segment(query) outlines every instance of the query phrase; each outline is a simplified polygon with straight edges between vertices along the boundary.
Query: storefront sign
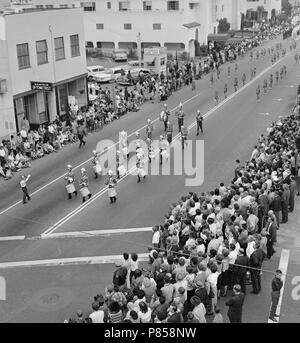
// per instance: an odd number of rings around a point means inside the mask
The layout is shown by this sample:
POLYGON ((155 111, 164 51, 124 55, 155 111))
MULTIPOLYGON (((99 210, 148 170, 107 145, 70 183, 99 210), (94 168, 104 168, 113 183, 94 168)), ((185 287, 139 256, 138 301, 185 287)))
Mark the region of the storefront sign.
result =
POLYGON ((159 55, 160 53, 160 48, 144 48, 144 56, 145 54, 150 55, 159 55))
POLYGON ((31 89, 37 91, 52 91, 52 83, 48 82, 37 82, 31 81, 31 89))

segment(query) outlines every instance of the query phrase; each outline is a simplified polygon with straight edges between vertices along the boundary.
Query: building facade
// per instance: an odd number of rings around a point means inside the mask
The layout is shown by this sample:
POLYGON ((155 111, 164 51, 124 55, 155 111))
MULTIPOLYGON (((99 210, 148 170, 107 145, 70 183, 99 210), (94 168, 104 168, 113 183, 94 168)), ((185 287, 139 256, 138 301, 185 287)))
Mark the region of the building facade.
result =
MULTIPOLYGON (((28 118, 30 125, 35 126, 53 121, 57 115, 66 116, 70 99, 75 100, 79 107, 87 105, 86 62, 83 23, 83 10, 75 9, 55 9, 47 11, 40 10, 34 11, 33 10, 17 13, 8 13, 0 15, 1 41, 0 79, 6 79, 6 85, 5 102, 10 103, 9 96, 13 99, 12 103, 6 107, 13 107, 14 115, 14 120, 10 117, 10 121, 14 122, 14 130, 21 130, 20 124, 24 116, 28 118)), ((0 120, 0 127, 6 120, 1 113, 0 120)))
POLYGON ((267 20, 271 19, 272 15, 277 15, 281 13, 282 1, 283 0, 246 0, 246 14, 247 18, 256 21, 263 19, 267 20))

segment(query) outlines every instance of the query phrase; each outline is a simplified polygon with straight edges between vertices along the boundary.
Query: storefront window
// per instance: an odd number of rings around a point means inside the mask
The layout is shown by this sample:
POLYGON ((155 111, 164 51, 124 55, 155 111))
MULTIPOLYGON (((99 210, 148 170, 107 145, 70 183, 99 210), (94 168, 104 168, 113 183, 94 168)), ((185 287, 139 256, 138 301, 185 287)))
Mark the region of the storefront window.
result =
POLYGON ((66 114, 67 110, 68 102, 68 98, 67 85, 62 85, 58 87, 59 99, 59 115, 61 116, 66 114))

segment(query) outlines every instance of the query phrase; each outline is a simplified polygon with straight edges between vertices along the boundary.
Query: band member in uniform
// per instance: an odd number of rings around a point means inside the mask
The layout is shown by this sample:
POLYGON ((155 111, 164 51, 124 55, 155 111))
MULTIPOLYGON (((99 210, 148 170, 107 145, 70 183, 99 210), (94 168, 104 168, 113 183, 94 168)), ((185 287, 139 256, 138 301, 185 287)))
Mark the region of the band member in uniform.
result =
POLYGON ((273 85, 273 75, 271 72, 269 82, 269 89, 272 89, 273 85))
POLYGON ((254 77, 256 77, 257 71, 256 67, 254 67, 253 72, 254 73, 254 77))
POLYGON ((197 131, 197 135, 196 133, 197 137, 199 134, 199 130, 200 128, 202 134, 203 132, 203 117, 200 110, 198 110, 196 115, 197 131))
POLYGON ((228 88, 227 83, 225 83, 224 88, 224 98, 226 99, 227 98, 228 88))
POLYGON ((146 177, 146 173, 144 169, 144 163, 142 159, 137 159, 136 167, 138 172, 137 177, 138 175, 138 182, 137 180, 138 184, 141 180, 141 178, 145 179, 146 177))
POLYGON ((152 134, 154 130, 154 127, 150 119, 148 119, 147 122, 146 130, 147 138, 148 138, 152 139, 152 134))
POLYGON ((110 202, 111 204, 116 202, 117 198, 116 199, 117 194, 115 188, 115 186, 117 182, 115 178, 113 177, 113 173, 110 169, 108 172, 108 178, 105 183, 107 186, 108 184, 108 195, 110 199, 110 202))
POLYGON ((123 157, 124 160, 129 157, 129 149, 128 147, 129 143, 127 137, 127 133, 124 131, 123 130, 120 134, 120 149, 122 153, 123 157))
POLYGON ((234 84, 235 92, 237 92, 238 88, 238 79, 239 78, 235 77, 234 84))
POLYGON ((117 179, 121 179, 120 178, 119 168, 121 164, 120 159, 120 151, 116 151, 116 167, 117 179))
POLYGON ((279 73, 277 70, 275 74, 276 79, 276 83, 280 82, 279 81, 279 73))
POLYGON ((182 131, 181 130, 181 126, 185 125, 184 124, 184 119, 185 115, 183 111, 183 107, 182 103, 180 103, 179 108, 179 109, 176 113, 176 115, 178 119, 178 132, 182 131))
POLYGON ((259 84, 256 90, 257 100, 258 103, 260 100, 260 86, 259 84))
POLYGON ((287 75, 287 68, 285 64, 283 67, 284 76, 286 77, 287 75))
POLYGON ((264 95, 268 94, 267 93, 268 83, 267 79, 264 79, 263 87, 264 91, 264 95))
POLYGON ((167 124, 167 133, 166 131, 167 139, 168 143, 171 144, 172 142, 173 128, 173 124, 169 122, 167 124))
POLYGON ((88 186, 89 182, 88 177, 86 174, 86 170, 83 168, 81 168, 81 178, 79 183, 80 187, 80 192, 82 196, 82 202, 83 204, 86 200, 87 195, 89 199, 90 199, 92 195, 90 191, 89 190, 88 186))
POLYGON ((136 138, 135 142, 136 150, 137 152, 137 149, 141 147, 142 143, 141 141, 139 132, 136 132, 135 134, 136 138))
POLYGON ((246 82, 246 74, 244 73, 243 72, 242 79, 243 86, 245 86, 246 82))
POLYGON ((148 138, 147 140, 148 152, 148 157, 149 163, 151 163, 153 159, 154 161, 155 157, 155 153, 152 140, 148 138))
POLYGON ((219 101, 219 95, 217 90, 216 89, 214 98, 215 100, 215 105, 217 105, 219 101))
POLYGON ((169 120, 170 112, 168 109, 168 105, 166 104, 164 104, 164 109, 161 113, 160 116, 160 120, 163 121, 164 125, 164 131, 167 131, 167 124, 169 120))
POLYGON ((181 135, 182 149, 184 149, 184 146, 187 145, 187 140, 188 132, 187 128, 185 128, 182 124, 181 129, 181 135))
POLYGON ((75 187, 75 176, 73 171, 73 167, 70 165, 68 165, 67 168, 68 171, 66 176, 64 178, 67 182, 66 187, 68 195, 68 200, 72 198, 72 194, 75 194, 73 195, 77 196, 77 191, 75 187))
POLYGON ((25 204, 27 203, 26 199, 30 200, 31 199, 29 194, 28 191, 27 186, 27 182, 31 176, 32 175, 26 175, 28 176, 23 175, 22 177, 21 175, 21 179, 20 183, 21 189, 23 193, 23 204, 25 204))
POLYGON ((280 77, 281 81, 283 78, 283 74, 284 72, 282 67, 280 70, 280 77))
POLYGON ((100 162, 98 158, 98 154, 96 150, 93 151, 93 156, 92 160, 93 168, 95 176, 95 180, 96 179, 100 176, 102 175, 102 168, 100 162))
POLYGON ((213 85, 214 80, 214 76, 213 72, 211 72, 210 77, 210 87, 214 86, 213 85))

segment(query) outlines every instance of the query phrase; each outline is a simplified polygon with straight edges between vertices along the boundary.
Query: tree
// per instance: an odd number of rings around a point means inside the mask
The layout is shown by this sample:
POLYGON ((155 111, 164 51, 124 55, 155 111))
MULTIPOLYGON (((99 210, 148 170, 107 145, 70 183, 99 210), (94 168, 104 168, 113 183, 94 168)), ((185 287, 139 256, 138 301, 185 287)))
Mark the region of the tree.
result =
POLYGON ((218 33, 227 33, 230 29, 231 24, 227 21, 227 18, 223 18, 219 20, 218 31, 218 33))
POLYGON ((292 6, 289 1, 290 0, 282 0, 282 12, 283 12, 288 16, 290 16, 292 11, 292 6))

